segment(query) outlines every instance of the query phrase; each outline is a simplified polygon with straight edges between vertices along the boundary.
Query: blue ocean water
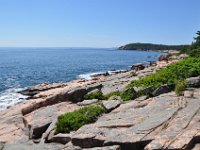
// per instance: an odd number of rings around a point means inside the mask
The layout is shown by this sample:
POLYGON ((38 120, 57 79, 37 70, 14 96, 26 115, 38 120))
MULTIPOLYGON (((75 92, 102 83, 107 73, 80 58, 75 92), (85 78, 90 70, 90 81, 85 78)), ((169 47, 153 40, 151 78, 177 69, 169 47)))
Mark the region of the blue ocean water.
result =
POLYGON ((83 48, 0 48, 0 108, 2 103, 16 103, 16 97, 21 100, 25 97, 22 96, 15 93, 22 88, 23 88, 35 85, 40 83, 47 82, 64 82, 68 81, 82 77, 88 77, 91 73, 98 72, 103 72, 111 70, 119 70, 126 69, 135 63, 151 61, 157 60, 157 59, 160 54, 159 52, 130 51, 122 51, 114 49, 83 48))

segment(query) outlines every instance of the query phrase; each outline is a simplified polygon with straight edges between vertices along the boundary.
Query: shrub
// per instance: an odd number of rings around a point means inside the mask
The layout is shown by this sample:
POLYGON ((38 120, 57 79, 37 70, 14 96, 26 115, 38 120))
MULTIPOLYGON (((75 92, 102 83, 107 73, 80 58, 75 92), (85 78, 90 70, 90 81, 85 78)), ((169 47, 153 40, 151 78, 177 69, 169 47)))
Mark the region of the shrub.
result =
POLYGON ((89 99, 97 99, 102 100, 106 99, 106 98, 101 91, 96 91, 98 92, 89 93, 91 94, 86 94, 84 97, 84 99, 88 100, 89 99))
POLYGON ((94 122, 97 118, 99 116, 105 112, 107 110, 101 105, 90 105, 92 106, 85 107, 78 110, 73 111, 75 112, 70 112, 63 115, 59 116, 56 124, 56 133, 69 133, 70 131, 74 131, 79 129, 82 126, 86 124, 94 122))
POLYGON ((189 50, 188 49, 187 53, 189 56, 194 57, 200 57, 200 48, 197 49, 189 50))
POLYGON ((183 80, 187 78, 200 75, 200 58, 188 58, 186 59, 181 61, 170 65, 165 68, 162 69, 157 71, 158 72, 149 75, 145 77, 138 80, 135 80, 131 82, 128 87, 149 87, 154 86, 152 87, 156 88, 162 85, 166 84, 170 86, 174 86, 175 82, 181 80, 183 80))
POLYGON ((122 100, 126 101, 131 100, 136 98, 136 93, 134 91, 134 89, 133 91, 130 87, 130 89, 125 90, 127 91, 121 92, 120 96, 122 99, 122 100))
POLYGON ((178 81, 175 86, 175 92, 178 96, 182 95, 184 90, 185 90, 186 86, 186 83, 183 79, 182 81, 178 81))

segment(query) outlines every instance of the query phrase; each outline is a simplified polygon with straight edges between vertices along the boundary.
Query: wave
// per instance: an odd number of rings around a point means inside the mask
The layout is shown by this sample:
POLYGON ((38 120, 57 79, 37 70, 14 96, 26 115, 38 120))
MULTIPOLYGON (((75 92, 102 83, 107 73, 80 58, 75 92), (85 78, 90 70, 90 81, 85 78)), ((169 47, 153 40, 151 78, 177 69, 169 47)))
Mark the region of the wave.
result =
POLYGON ((25 98, 28 98, 28 96, 25 96, 19 93, 18 92, 24 89, 20 88, 11 88, 9 89, 8 89, 2 92, 0 92, 0 111, 3 110, 7 109, 7 108, 23 101, 27 99, 25 98))
POLYGON ((124 71, 126 70, 113 70, 111 71, 103 71, 99 72, 87 73, 78 75, 78 79, 81 79, 90 80, 99 75, 103 75, 108 74, 109 75, 124 71))
POLYGON ((105 73, 107 72, 95 72, 91 73, 87 73, 78 75, 78 78, 81 79, 91 80, 93 77, 101 74, 105 73))

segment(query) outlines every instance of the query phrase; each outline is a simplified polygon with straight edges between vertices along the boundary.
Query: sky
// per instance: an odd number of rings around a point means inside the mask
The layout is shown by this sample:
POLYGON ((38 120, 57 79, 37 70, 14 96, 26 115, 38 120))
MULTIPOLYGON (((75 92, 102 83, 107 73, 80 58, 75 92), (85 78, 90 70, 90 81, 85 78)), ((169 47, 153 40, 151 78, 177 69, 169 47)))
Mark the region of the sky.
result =
POLYGON ((197 30, 200 30, 200 0, 0 0, 0 47, 117 47, 128 43, 139 42, 165 44, 190 44, 197 30))

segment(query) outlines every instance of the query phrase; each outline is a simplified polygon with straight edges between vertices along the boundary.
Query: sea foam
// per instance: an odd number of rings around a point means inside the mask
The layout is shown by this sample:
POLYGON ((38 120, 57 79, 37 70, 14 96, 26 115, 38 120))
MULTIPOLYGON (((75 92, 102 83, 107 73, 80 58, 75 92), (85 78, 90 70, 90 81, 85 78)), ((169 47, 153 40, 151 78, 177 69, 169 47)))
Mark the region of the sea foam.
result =
POLYGON ((9 89, 8 89, 4 91, 0 92, 0 111, 5 109, 9 107, 14 105, 23 101, 28 97, 23 95, 19 93, 18 92, 24 89, 20 88, 11 88, 9 89))

